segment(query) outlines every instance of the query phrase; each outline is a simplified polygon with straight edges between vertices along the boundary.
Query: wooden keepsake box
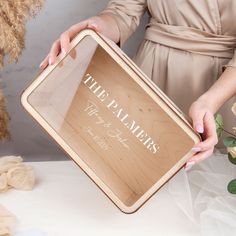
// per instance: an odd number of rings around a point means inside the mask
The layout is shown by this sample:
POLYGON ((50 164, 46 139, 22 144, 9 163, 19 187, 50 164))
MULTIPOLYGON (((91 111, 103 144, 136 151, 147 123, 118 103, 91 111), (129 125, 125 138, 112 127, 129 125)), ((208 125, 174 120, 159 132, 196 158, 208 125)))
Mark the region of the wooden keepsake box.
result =
POLYGON ((25 108, 48 133, 69 155, 96 184, 113 202, 122 211, 126 213, 133 213, 143 204, 165 183, 180 169, 193 154, 190 149, 200 141, 200 137, 192 128, 189 120, 161 90, 129 59, 119 47, 103 36, 91 30, 86 29, 78 34, 71 43, 71 49, 66 55, 60 54, 55 64, 46 67, 22 94, 22 103, 25 108))

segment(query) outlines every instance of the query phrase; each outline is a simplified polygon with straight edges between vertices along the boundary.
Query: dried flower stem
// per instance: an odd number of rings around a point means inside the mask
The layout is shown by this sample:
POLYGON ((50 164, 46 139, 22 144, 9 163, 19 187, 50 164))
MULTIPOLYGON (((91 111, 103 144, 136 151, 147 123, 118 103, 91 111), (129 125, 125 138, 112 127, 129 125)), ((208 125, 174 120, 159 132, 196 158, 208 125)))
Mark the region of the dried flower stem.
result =
POLYGON ((220 128, 226 133, 227 133, 232 136, 236 138, 236 135, 235 134, 228 131, 223 128, 220 128))

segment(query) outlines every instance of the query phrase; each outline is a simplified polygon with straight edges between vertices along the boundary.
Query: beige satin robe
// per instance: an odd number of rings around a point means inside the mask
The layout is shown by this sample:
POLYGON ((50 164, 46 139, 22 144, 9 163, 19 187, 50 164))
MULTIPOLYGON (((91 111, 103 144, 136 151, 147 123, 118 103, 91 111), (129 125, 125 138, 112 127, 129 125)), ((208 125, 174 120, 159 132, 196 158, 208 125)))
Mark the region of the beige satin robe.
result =
MULTIPOLYGON (((182 111, 188 114, 190 105, 214 83, 220 76, 225 66, 231 66, 236 67, 236 0, 112 0, 101 14, 108 14, 114 17, 118 25, 121 34, 120 41, 121 47, 139 25, 142 16, 147 10, 150 15, 150 19, 147 25, 143 40, 134 59, 138 65, 175 103, 182 111)), ((218 111, 223 115, 225 123, 225 128, 231 131, 233 125, 236 126, 236 121, 235 117, 231 111, 232 104, 236 101, 236 95, 218 111)), ((224 147, 220 141, 217 147, 220 148, 224 147)))

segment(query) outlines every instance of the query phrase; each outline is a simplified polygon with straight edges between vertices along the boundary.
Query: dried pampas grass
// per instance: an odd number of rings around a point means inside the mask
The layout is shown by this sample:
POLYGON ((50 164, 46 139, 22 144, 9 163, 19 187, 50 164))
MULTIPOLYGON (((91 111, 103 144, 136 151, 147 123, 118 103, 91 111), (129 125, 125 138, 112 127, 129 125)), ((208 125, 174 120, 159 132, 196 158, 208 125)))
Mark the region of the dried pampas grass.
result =
POLYGON ((9 140, 10 136, 8 129, 8 122, 10 118, 9 117, 8 113, 6 111, 5 104, 5 100, 3 95, 0 89, 0 141, 7 140, 9 140))
MULTIPOLYGON (((44 0, 0 0, 0 69, 3 68, 4 57, 9 55, 9 62, 17 61, 21 53, 25 46, 24 41, 26 29, 25 28, 25 23, 29 17, 34 17, 35 15, 41 8, 43 4, 44 0)), ((4 139, 8 139, 10 136, 8 130, 8 125, 9 117, 6 111, 5 106, 3 95, 0 90, 0 141, 4 139)))
POLYGON ((0 26, 1 24, 0 33, 0 66, 3 67, 3 62, 4 56, 9 55, 10 62, 17 61, 21 53, 25 46, 24 41, 25 33, 26 29, 25 28, 25 24, 28 18, 34 16, 42 6, 44 0, 0 0, 0 26))

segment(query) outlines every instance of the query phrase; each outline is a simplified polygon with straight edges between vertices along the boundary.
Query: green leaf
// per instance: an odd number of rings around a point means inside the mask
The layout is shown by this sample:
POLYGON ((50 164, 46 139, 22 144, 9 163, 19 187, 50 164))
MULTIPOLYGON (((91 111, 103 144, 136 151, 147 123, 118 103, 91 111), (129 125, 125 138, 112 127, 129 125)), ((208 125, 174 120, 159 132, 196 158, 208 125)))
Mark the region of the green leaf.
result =
POLYGON ((219 139, 220 139, 223 131, 221 128, 220 128, 216 129, 216 130, 218 138, 219 139))
POLYGON ((228 158, 231 163, 235 165, 236 165, 236 158, 233 158, 231 154, 229 152, 228 154, 228 158))
POLYGON ((224 138, 223 142, 226 147, 235 147, 236 145, 236 138, 234 137, 228 137, 224 138))
POLYGON ((218 138, 220 138, 222 134, 223 130, 224 122, 223 124, 223 119, 222 115, 218 114, 217 114, 215 118, 216 130, 218 138))
POLYGON ((224 124, 223 122, 223 118, 221 114, 217 114, 215 118, 216 126, 216 128, 223 128, 224 124))
POLYGON ((236 194, 236 179, 232 179, 234 180, 230 181, 227 187, 228 192, 230 192, 232 194, 236 194))

